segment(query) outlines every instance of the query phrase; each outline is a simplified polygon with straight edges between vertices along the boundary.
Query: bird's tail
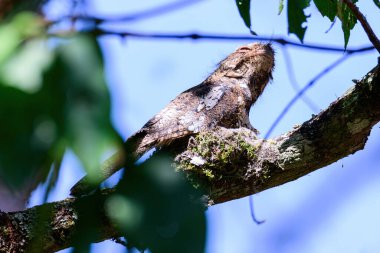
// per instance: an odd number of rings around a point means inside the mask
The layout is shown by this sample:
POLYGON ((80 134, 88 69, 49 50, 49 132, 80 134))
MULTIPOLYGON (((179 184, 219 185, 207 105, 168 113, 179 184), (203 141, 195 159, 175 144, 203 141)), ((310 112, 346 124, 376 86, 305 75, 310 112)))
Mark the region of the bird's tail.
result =
POLYGON ((119 151, 106 160, 102 165, 101 169, 101 173, 94 179, 90 179, 88 175, 86 175, 75 184, 70 190, 70 194, 73 196, 79 196, 89 194, 99 186, 99 184, 111 176, 119 170, 127 166, 132 164, 136 161, 146 152, 152 147, 153 143, 150 145, 143 145, 143 140, 146 135, 145 131, 140 131, 131 136, 125 143, 123 150, 119 151))
POLYGON ((106 179, 119 170, 123 167, 124 167, 124 161, 123 154, 124 152, 119 151, 106 160, 102 165, 101 171, 101 175, 94 179, 90 179, 89 175, 86 175, 77 182, 70 190, 70 194, 73 196, 78 196, 85 195, 91 192, 97 188, 100 183, 106 179))

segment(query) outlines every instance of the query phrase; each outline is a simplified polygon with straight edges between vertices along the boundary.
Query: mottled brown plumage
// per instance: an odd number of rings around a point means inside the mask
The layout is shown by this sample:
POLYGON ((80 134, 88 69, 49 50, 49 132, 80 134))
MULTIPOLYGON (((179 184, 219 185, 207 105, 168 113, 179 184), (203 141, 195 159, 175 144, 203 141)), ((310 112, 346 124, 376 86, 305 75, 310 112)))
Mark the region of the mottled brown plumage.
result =
MULTIPOLYGON (((169 144, 173 141, 202 131, 209 130, 219 126, 229 128, 245 127, 254 130, 249 121, 249 110, 252 105, 262 93, 266 85, 271 78, 274 65, 274 52, 270 44, 253 43, 240 47, 219 64, 218 68, 202 83, 181 93, 162 110, 150 120, 137 132, 125 142, 132 152, 123 158, 117 154, 110 158, 103 166, 104 173, 100 178, 104 180, 124 166, 128 159, 136 160, 153 147, 161 147, 169 144)), ((72 195, 79 195, 88 192, 89 188, 85 177, 75 185, 71 191, 72 195)))

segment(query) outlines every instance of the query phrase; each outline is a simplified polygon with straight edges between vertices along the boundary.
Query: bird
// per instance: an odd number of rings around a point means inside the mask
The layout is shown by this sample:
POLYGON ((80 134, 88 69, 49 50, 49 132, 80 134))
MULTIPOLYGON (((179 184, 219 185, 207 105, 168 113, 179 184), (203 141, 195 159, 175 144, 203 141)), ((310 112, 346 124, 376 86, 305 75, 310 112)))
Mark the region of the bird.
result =
MULTIPOLYGON (((234 128, 244 127, 256 132, 249 120, 249 110, 263 92, 269 81, 273 79, 272 74, 275 64, 275 53, 271 43, 252 43, 239 47, 218 64, 216 70, 201 83, 181 93, 151 119, 139 130, 125 141, 125 147, 124 152, 119 151, 103 163, 97 185, 122 168, 129 162, 135 162, 148 151, 154 148, 158 149, 169 145, 174 141, 191 136, 204 131, 211 131, 217 127, 234 128)), ((94 189, 94 184, 90 184, 88 176, 85 176, 71 188, 71 195, 76 196, 87 194, 94 189)))

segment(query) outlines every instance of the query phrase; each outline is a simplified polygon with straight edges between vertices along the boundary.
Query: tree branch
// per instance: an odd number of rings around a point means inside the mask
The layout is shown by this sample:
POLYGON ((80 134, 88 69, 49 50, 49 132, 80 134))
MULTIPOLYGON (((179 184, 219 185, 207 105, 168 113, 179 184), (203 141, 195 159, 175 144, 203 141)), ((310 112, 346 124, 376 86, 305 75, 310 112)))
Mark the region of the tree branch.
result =
MULTIPOLYGON (((92 204, 96 203, 99 206, 104 206, 104 201, 111 191, 107 190, 98 195, 81 197, 77 199, 70 198, 60 201, 33 207, 23 211, 5 213, 0 210, 0 252, 9 253, 32 252, 43 252, 47 253, 54 252, 73 246, 75 242, 76 227, 81 220, 86 219, 84 215, 80 215, 80 206, 92 204)), ((82 234, 77 236, 82 240, 85 238, 92 242, 98 242, 111 238, 118 237, 118 233, 110 221, 104 214, 103 208, 97 208, 92 211, 97 212, 97 219, 87 223, 89 231, 93 230, 96 233, 90 233, 86 235, 82 234)))
POLYGON ((178 10, 203 1, 204 0, 178 0, 180 1, 175 1, 163 4, 149 8, 145 10, 136 12, 136 13, 118 16, 105 17, 86 15, 71 15, 60 18, 51 22, 58 23, 63 21, 61 20, 67 20, 67 19, 75 21, 78 20, 89 21, 93 22, 97 24, 109 23, 120 22, 131 22, 143 20, 156 17, 171 12, 178 11, 178 10))
MULTIPOLYGON (((350 90, 318 115, 298 126, 294 130, 272 140, 266 140, 254 139, 254 135, 250 131, 244 130, 222 129, 212 135, 225 140, 228 144, 224 143, 225 146, 229 145, 237 151, 241 145, 241 138, 257 150, 255 159, 248 159, 249 148, 243 148, 238 157, 239 163, 232 177, 222 169, 214 170, 214 177, 208 179, 209 197, 209 204, 220 203, 254 194, 273 187, 289 182, 332 163, 357 151, 363 149, 372 127, 380 121, 380 70, 379 66, 370 72, 350 90)), ((195 145, 196 152, 188 150, 177 156, 177 160, 187 168, 193 168, 196 166, 189 166, 194 157, 201 156, 198 151, 199 141, 195 145)), ((201 167, 197 168, 198 173, 212 167, 212 162, 207 158, 201 167)), ((234 168, 234 164, 227 164, 223 168, 229 169, 234 168)), ((212 156, 218 156, 218 152, 212 156)))
POLYGON ((315 76, 304 86, 297 93, 286 105, 270 127, 268 131, 266 133, 264 139, 267 139, 274 130, 275 128, 291 108, 298 100, 298 99, 302 98, 309 89, 315 85, 317 81, 321 78, 340 64, 344 62, 352 53, 349 53, 345 54, 329 65, 321 71, 315 76))
POLYGON ((229 41, 263 41, 280 44, 281 45, 287 45, 299 48, 305 48, 307 49, 341 53, 358 53, 372 50, 376 47, 370 45, 354 48, 342 48, 331 45, 311 43, 300 43, 280 37, 273 37, 245 35, 217 34, 207 33, 203 34, 197 33, 146 33, 126 31, 118 31, 109 29, 95 28, 88 31, 79 31, 71 30, 55 31, 50 33, 49 36, 56 37, 67 37, 81 33, 88 33, 93 34, 96 36, 117 36, 125 38, 128 37, 144 38, 149 39, 180 39, 203 40, 215 40, 220 41, 224 40, 229 41))
MULTIPOLYGON (((289 182, 334 162, 359 150, 363 149, 371 129, 380 119, 380 66, 372 70, 341 97, 335 101, 325 110, 291 131, 271 140, 258 139, 254 133, 247 129, 229 129, 221 128, 211 133, 201 133, 189 140, 187 147, 181 147, 182 151, 178 151, 179 144, 174 143, 169 150, 175 153, 178 167, 187 173, 193 183, 202 184, 206 189, 207 197, 209 205, 220 203, 243 197, 289 182)), ((103 213, 102 208, 109 192, 104 190, 100 195, 88 196, 75 199, 71 198, 61 201, 34 207, 24 211, 7 213, 0 212, 0 252, 25 252, 27 246, 42 245, 43 252, 53 252, 73 245, 74 232, 78 222, 85 219, 86 215, 80 215, 78 207, 90 203, 96 203, 101 218, 97 226, 89 222, 90 229, 97 229, 98 233, 87 239, 94 242, 120 236, 112 224, 103 213), (38 219, 47 209, 51 215, 50 221, 41 224, 38 219), (45 237, 35 237, 32 232, 43 225, 45 237)))

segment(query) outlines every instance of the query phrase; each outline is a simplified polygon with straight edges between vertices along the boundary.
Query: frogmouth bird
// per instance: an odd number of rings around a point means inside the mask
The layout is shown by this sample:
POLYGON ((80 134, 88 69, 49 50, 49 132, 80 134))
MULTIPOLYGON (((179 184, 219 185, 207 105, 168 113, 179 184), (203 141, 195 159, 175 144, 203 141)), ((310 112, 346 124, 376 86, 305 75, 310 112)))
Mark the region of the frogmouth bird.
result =
MULTIPOLYGON (((127 152, 118 152, 106 161, 103 165, 99 183, 107 178, 123 167, 129 162, 134 162, 150 149, 163 147, 178 139, 188 137, 202 131, 210 131, 217 127, 234 128, 244 127, 254 130, 249 121, 249 112, 251 107, 262 93, 267 84, 272 78, 272 73, 274 66, 274 51, 271 44, 253 43, 238 48, 226 58, 219 63, 217 69, 201 83, 181 93, 125 142, 127 152)), ((86 194, 93 188, 85 175, 71 190, 71 194, 75 196, 86 194)))

